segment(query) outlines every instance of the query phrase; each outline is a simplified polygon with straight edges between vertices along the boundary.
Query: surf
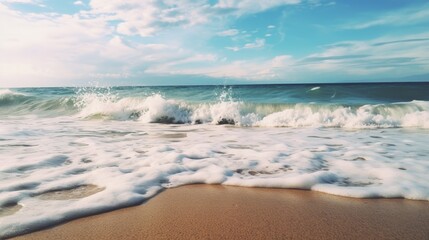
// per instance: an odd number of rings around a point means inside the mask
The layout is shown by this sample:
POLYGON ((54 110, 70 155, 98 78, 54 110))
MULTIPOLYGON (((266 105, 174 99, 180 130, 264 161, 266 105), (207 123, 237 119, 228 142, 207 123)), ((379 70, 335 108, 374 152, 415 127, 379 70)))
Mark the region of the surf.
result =
MULTIPOLYGON (((59 117, 64 116, 71 117, 77 120, 102 121, 136 121, 144 123, 179 124, 191 124, 232 125, 242 127, 280 127, 305 128, 310 127, 363 129, 368 128, 429 128, 429 101, 415 100, 407 102, 394 102, 374 104, 365 104, 357 102, 347 104, 329 101, 323 102, 296 102, 292 101, 274 102, 263 102, 249 101, 247 96, 237 94, 233 87, 219 89, 215 92, 207 92, 203 100, 199 99, 195 100, 183 98, 168 98, 168 91, 147 91, 139 94, 116 91, 109 88, 78 88, 71 94, 56 94, 51 96, 31 95, 7 89, 0 92, 0 104, 3 104, 0 112, 12 116, 22 116, 30 113, 40 117, 59 117)), ((322 87, 316 90, 321 91, 322 87)))

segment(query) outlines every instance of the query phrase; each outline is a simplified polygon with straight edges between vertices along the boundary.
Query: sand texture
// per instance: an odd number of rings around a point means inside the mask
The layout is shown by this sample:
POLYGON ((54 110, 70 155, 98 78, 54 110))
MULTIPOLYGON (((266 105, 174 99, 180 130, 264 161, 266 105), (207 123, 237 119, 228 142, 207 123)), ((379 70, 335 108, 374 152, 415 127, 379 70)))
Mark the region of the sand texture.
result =
POLYGON ((310 191, 294 190, 229 187, 213 185, 190 185, 164 191, 141 205, 79 219, 41 231, 21 236, 15 239, 429 239, 429 203, 425 201, 415 201, 400 199, 356 199, 340 197, 310 191))

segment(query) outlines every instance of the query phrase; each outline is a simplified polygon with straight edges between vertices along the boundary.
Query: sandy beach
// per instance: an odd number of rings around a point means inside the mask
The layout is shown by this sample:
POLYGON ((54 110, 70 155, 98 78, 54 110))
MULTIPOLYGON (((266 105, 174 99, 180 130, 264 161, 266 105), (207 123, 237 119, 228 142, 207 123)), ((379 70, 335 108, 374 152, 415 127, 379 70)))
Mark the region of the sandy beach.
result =
POLYGON ((189 185, 164 191, 141 205, 75 220, 44 230, 21 236, 15 239, 429 239, 429 203, 425 201, 415 201, 400 199, 356 199, 340 197, 311 191, 233 187, 214 185, 189 185))

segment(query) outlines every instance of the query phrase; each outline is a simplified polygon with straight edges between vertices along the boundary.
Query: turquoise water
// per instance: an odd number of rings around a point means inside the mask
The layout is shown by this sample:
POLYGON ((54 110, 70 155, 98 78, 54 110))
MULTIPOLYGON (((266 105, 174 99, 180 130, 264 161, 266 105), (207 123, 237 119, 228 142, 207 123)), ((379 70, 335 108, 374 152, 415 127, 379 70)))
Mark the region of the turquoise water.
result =
POLYGON ((426 124, 402 124, 405 117, 414 114, 419 123, 426 119, 429 97, 429 83, 374 83, 367 84, 282 85, 249 85, 227 86, 176 86, 154 87, 121 87, 99 88, 29 88, 0 90, 0 117, 7 117, 31 114, 48 117, 68 115, 74 115, 80 118, 93 119, 100 118, 114 120, 140 120, 157 123, 226 123, 245 126, 258 126, 262 125, 279 126, 311 126, 315 125, 340 127, 348 123, 342 121, 357 120, 357 125, 379 127, 396 127, 405 126, 424 127, 426 124), (292 119, 270 123, 260 124, 263 119, 273 114, 282 115, 292 119), (298 118, 314 118, 316 114, 322 114, 325 118, 296 125, 298 118), (377 116, 383 116, 379 122, 373 119, 377 116), (366 120, 362 118, 362 114, 368 114, 366 120))
POLYGON ((73 96, 79 93, 92 91, 107 92, 118 95, 120 97, 142 97, 158 93, 170 99, 175 99, 193 102, 210 102, 217 101, 219 96, 223 92, 228 91, 231 97, 237 100, 254 103, 307 103, 311 102, 328 103, 353 104, 371 104, 384 103, 403 102, 415 100, 429 100, 429 83, 364 83, 360 84, 314 84, 292 85, 246 85, 224 86, 173 86, 151 87, 121 87, 99 88, 23 88, 13 90, 32 96, 37 97, 37 100, 56 99, 73 96))

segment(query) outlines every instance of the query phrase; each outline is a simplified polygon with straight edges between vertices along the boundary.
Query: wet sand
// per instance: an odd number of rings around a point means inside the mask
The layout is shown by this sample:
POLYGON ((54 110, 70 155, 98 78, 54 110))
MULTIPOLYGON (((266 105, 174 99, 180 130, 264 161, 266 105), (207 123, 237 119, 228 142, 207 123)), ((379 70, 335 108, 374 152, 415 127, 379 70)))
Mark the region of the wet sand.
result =
POLYGON ((141 205, 118 210, 75 220, 44 230, 21 236, 15 239, 429 239, 429 202, 398 199, 356 199, 340 197, 310 191, 296 190, 229 187, 213 185, 190 185, 164 191, 141 205))

